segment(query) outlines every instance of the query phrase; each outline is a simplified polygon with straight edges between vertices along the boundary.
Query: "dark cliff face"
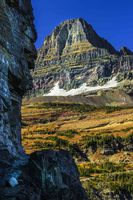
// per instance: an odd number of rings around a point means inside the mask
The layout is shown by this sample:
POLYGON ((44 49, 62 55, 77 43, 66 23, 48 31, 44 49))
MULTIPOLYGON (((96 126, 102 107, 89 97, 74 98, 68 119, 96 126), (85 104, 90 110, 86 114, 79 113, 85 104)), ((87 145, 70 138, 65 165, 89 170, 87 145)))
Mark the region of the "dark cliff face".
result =
POLYGON ((51 35, 46 38, 43 45, 38 52, 38 57, 36 63, 36 67, 34 75, 33 73, 34 79, 34 91, 33 91, 36 95, 40 94, 42 95, 48 93, 54 86, 58 82, 60 87, 68 91, 72 89, 78 88, 84 83, 88 85, 88 86, 103 85, 107 82, 114 77, 117 77, 118 81, 128 79, 132 76, 133 62, 133 56, 130 50, 123 48, 119 53, 114 49, 112 45, 98 35, 91 26, 85 20, 81 19, 76 19, 70 20, 64 22, 60 25, 55 28, 51 35), (131 73, 129 74, 129 69, 131 73))
POLYGON ((36 57, 36 50, 34 46, 34 43, 36 39, 36 32, 34 28, 33 21, 32 9, 30 0, 1 0, 0 3, 0 73, 0 200, 41 200, 47 199, 52 200, 53 198, 58 200, 60 199, 69 200, 86 199, 85 193, 81 186, 79 179, 79 174, 73 160, 67 152, 42 152, 33 154, 28 161, 21 145, 21 104, 22 98, 26 91, 32 88, 32 78, 29 70, 34 68, 34 61, 36 57))
POLYGON ((6 199, 15 200, 85 200, 89 199, 86 196, 84 189, 83 189, 79 180, 79 173, 75 164, 72 158, 68 152, 64 151, 52 151, 48 150, 50 151, 45 151, 33 153, 31 156, 27 165, 23 171, 19 179, 18 180, 19 184, 15 187, 10 188, 12 187, 7 186, 3 188, 0 188, 0 194, 2 198, 2 200, 8 200, 6 199))
POLYGON ((32 88, 32 78, 30 74, 30 69, 34 68, 34 60, 36 57, 36 50, 34 44, 36 37, 36 32, 34 28, 33 21, 33 17, 31 4, 30 0, 1 0, 0 3, 0 154, 7 157, 7 155, 15 157, 21 154, 23 151, 21 144, 21 115, 20 110, 22 97, 26 91, 32 88))

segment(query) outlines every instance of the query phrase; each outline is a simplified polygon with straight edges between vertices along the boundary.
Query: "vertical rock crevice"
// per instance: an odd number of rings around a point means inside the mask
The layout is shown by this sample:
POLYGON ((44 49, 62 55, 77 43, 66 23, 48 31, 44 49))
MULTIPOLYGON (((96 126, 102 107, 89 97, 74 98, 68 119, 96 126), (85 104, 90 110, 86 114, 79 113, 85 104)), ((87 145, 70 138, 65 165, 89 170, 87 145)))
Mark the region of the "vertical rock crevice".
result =
POLYGON ((2 155, 0 160, 0 164, 4 165, 5 161, 11 164, 10 161, 17 157, 20 158, 24 154, 23 149, 21 143, 21 103, 24 93, 28 90, 32 88, 32 78, 30 74, 30 69, 34 67, 34 61, 36 57, 36 50, 34 44, 36 37, 36 33, 33 22, 34 18, 32 13, 31 0, 1 0, 0 3, 0 155, 2 155))

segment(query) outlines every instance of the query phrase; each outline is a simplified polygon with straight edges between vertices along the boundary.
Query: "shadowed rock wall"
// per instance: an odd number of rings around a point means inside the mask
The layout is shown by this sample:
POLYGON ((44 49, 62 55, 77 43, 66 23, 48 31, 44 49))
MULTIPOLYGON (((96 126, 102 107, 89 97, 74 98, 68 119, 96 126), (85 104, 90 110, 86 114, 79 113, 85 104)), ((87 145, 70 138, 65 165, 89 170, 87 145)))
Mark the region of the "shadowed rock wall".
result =
POLYGON ((21 101, 24 94, 27 90, 31 89, 32 85, 32 78, 30 74, 30 69, 34 69, 34 61, 36 57, 36 50, 34 44, 36 37, 36 32, 34 28, 33 21, 33 17, 31 4, 31 0, 0 0, 0 154, 3 155, 3 159, 8 157, 17 156, 24 152, 21 145, 21 114, 20 110, 21 106, 21 101))

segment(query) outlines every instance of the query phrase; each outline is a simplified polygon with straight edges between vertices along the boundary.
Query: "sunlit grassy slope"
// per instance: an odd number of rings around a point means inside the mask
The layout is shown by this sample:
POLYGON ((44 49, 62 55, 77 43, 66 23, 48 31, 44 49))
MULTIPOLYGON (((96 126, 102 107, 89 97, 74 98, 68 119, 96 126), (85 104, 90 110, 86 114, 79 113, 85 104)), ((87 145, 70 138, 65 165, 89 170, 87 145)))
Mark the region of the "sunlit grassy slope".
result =
POLYGON ((78 166, 83 184, 89 194, 92 187, 99 190, 101 186, 106 189, 107 187, 111 190, 118 190, 123 187, 132 193, 133 189, 131 182, 133 181, 133 112, 133 108, 109 107, 96 108, 92 106, 86 105, 66 103, 51 103, 28 101, 23 101, 22 114, 22 127, 23 125, 22 134, 23 144, 26 151, 28 153, 44 149, 65 149, 70 151, 74 158, 78 166))

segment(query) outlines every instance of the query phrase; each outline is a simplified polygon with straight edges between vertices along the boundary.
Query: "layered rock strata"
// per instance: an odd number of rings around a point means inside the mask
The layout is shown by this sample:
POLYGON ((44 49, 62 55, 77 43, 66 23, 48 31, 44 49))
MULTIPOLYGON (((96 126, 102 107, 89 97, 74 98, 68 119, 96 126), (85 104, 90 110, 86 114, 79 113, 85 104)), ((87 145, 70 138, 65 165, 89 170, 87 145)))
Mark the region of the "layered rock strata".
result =
POLYGON ((51 35, 46 38, 42 46, 38 52, 38 57, 36 63, 36 68, 34 74, 34 88, 33 93, 36 95, 40 95, 47 94, 54 86, 58 82, 60 88, 62 88, 68 91, 72 89, 78 88, 84 83, 90 86, 103 85, 111 79, 116 76, 118 82, 125 80, 131 80, 133 76, 133 53, 128 49, 126 47, 122 48, 120 52, 118 52, 114 49, 112 45, 102 38, 94 31, 93 27, 84 20, 85 19, 78 19, 68 20, 64 22, 55 28, 51 35))
MULTIPOLYGON (((32 9, 30 0, 1 0, 0 3, 0 156, 0 168, 8 168, 14 162, 14 158, 20 158, 23 154, 23 149, 21 143, 21 104, 22 98, 26 91, 32 88, 32 78, 30 74, 30 69, 34 69, 34 61, 36 57, 36 50, 34 44, 36 37, 36 32, 34 28, 33 19, 32 9)), ((0 175, 4 175, 4 171, 0 171, 0 175)))

